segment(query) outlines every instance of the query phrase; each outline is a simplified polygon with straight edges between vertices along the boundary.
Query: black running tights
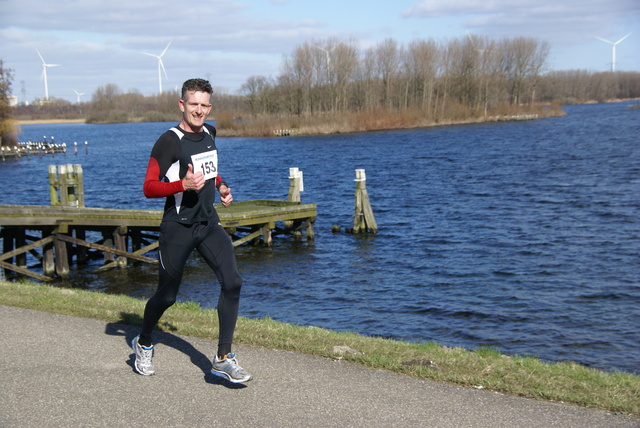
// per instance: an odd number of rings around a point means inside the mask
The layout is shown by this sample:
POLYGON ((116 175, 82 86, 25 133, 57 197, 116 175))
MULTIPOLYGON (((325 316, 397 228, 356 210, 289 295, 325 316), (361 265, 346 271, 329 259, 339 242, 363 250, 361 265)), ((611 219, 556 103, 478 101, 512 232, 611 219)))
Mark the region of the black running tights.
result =
POLYGON ((188 225, 168 221, 161 223, 159 243, 159 282, 157 291, 145 307, 143 324, 139 344, 148 346, 152 343, 151 339, 152 331, 165 311, 175 303, 181 282, 185 265, 193 250, 197 249, 216 276, 221 287, 217 308, 219 323, 218 355, 222 356, 230 352, 238 314, 239 300, 242 280, 238 271, 231 239, 220 224, 211 222, 188 225))

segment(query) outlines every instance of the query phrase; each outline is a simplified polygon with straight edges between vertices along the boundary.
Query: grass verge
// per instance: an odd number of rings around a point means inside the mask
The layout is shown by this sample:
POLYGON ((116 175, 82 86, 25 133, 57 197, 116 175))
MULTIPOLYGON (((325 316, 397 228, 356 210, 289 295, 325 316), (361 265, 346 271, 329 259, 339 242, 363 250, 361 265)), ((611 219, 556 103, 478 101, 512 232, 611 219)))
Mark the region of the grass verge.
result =
MULTIPOLYGON (((250 319, 241 317, 238 321, 235 342, 244 345, 284 350, 332 358, 339 358, 372 368, 389 370, 401 374, 429 380, 485 389, 507 394, 567 403, 633 415, 640 415, 640 376, 618 372, 608 373, 589 368, 572 362, 548 363, 534 357, 506 356, 493 349, 483 348, 471 351, 460 348, 450 348, 434 343, 410 343, 386 339, 367 337, 352 333, 335 332, 320 328, 291 325, 268 319, 250 319)), ((140 325, 145 301, 131 297, 24 282, 0 282, 0 305, 4 305, 133 325, 140 325)), ((176 303, 165 314, 157 328, 176 334, 206 338, 217 338, 217 317, 214 310, 201 308, 195 302, 176 303)))

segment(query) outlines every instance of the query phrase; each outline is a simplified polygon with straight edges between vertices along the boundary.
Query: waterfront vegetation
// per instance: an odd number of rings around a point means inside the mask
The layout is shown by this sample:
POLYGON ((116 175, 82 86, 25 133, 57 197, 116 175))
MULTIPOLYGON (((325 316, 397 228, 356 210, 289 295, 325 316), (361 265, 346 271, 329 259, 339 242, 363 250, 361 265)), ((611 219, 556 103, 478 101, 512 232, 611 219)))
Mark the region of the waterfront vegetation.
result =
MULTIPOLYGON (((598 371, 573 362, 544 362, 533 356, 508 356, 488 347, 471 350, 447 347, 434 343, 412 343, 342 332, 336 332, 316 327, 291 325, 268 319, 250 319, 241 317, 238 322, 235 342, 242 345, 290 351, 342 360, 376 369, 382 369, 431 381, 445 382, 512 395, 552 401, 606 410, 612 412, 636 415, 640 414, 640 376, 628 373, 598 371), (344 347, 348 352, 336 352, 335 347, 344 347)), ((77 289, 71 289, 25 282, 0 282, 0 305, 4 305, 132 325, 140 325, 145 301, 131 297, 77 289)), ((157 328, 169 333, 210 339, 218 336, 215 310, 201 308, 193 302, 176 304, 166 312, 157 328)))
MULTIPOLYGON (((561 105, 638 98, 640 94, 640 72, 592 72, 581 70, 549 71, 547 65, 550 48, 547 42, 523 37, 495 39, 470 35, 443 41, 417 39, 404 46, 389 38, 363 51, 356 42, 333 39, 303 42, 284 57, 280 74, 274 77, 250 76, 236 94, 225 93, 214 86, 212 119, 216 120, 221 136, 274 136, 280 130, 299 135, 359 132, 487 121, 563 115, 561 105)), ((174 90, 147 97, 134 90, 123 93, 115 83, 106 83, 93 93, 90 101, 74 103, 56 98, 21 104, 11 109, 11 115, 21 123, 45 120, 83 121, 87 123, 108 123, 176 121, 178 116, 177 103, 180 94, 174 90)), ((11 70, 5 67, 4 72, 6 86, 5 95, 10 94, 11 70)))

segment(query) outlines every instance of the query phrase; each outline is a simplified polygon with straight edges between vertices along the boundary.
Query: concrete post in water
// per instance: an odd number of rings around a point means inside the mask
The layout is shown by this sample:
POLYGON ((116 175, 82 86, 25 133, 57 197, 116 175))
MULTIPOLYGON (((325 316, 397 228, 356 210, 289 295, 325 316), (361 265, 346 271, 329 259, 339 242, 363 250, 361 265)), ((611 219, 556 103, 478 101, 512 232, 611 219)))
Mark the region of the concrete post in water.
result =
POLYGON ((372 233, 377 233, 378 228, 371 207, 366 186, 366 175, 364 169, 356 169, 356 184, 355 203, 354 222, 353 233, 364 233, 368 231, 372 233))

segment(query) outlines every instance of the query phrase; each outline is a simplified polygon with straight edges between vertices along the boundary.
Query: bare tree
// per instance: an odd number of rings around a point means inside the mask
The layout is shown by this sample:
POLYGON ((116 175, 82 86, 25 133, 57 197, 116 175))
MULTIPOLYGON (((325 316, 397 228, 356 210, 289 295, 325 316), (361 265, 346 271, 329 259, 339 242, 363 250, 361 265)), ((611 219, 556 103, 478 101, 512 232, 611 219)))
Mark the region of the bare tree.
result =
POLYGON ((428 118, 432 116, 432 106, 437 70, 440 59, 438 52, 439 49, 434 40, 415 40, 410 43, 404 54, 403 64, 411 81, 409 85, 409 93, 414 95, 414 99, 412 104, 424 111, 428 118))
POLYGON ((13 80, 13 73, 11 69, 5 67, 2 59, 0 59, 0 145, 6 146, 15 145, 17 142, 17 127, 11 117, 11 109, 9 99, 11 92, 11 87, 13 80))
POLYGON ((373 51, 375 63, 375 69, 377 76, 381 81, 382 85, 382 96, 381 105, 390 110, 394 107, 394 99, 393 86, 397 77, 400 64, 401 51, 396 41, 392 39, 386 39, 373 47, 373 51))
POLYGON ((535 92, 540 76, 542 70, 546 63, 550 48, 547 42, 540 43, 533 39, 520 37, 512 40, 506 39, 502 41, 499 49, 502 55, 502 71, 506 80, 510 97, 510 104, 515 105, 520 104, 528 85, 531 103, 535 98, 535 92))
POLYGON ((250 109, 251 115, 255 117, 260 113, 265 113, 266 104, 264 98, 269 85, 267 78, 260 76, 250 76, 247 80, 241 87, 240 90, 245 96, 250 109))

